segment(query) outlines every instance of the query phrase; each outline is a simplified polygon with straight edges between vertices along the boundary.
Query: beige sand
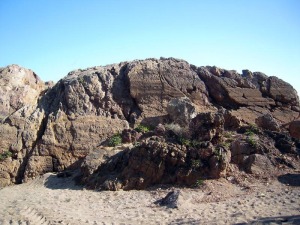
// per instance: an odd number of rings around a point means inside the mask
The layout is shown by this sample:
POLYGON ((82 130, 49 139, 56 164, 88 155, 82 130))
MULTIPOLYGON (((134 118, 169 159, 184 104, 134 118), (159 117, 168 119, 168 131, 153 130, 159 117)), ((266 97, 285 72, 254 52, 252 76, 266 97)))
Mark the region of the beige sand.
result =
POLYGON ((249 224, 300 224, 300 186, 287 186, 276 181, 260 184, 253 184, 246 188, 238 185, 234 185, 224 179, 216 181, 207 181, 205 185, 196 189, 181 188, 179 209, 172 209, 155 205, 155 201, 165 196, 170 190, 158 188, 146 191, 133 191, 99 192, 86 190, 74 185, 71 178, 58 178, 53 174, 47 174, 40 178, 28 183, 0 189, 0 224, 249 224))

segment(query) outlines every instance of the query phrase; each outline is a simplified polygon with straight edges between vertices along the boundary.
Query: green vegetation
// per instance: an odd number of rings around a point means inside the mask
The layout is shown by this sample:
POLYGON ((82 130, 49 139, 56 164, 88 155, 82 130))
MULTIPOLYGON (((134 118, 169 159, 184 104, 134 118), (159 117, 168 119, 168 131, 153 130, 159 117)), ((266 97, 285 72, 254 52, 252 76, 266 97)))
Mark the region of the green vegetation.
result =
POLYGON ((224 137, 227 138, 232 138, 233 134, 233 132, 231 131, 225 131, 224 133, 224 137))
POLYGON ((251 147, 256 148, 257 147, 257 143, 255 139, 254 140, 253 136, 248 136, 246 140, 247 142, 251 147))
POLYGON ((113 147, 114 147, 121 144, 122 143, 122 139, 120 134, 116 134, 112 136, 108 141, 108 146, 113 147))
POLYGON ((79 77, 78 78, 78 82, 83 85, 85 81, 83 76, 79 77))
POLYGON ((254 125, 250 125, 249 129, 247 129, 245 133, 247 136, 246 140, 249 145, 254 148, 257 148, 257 143, 255 139, 254 140, 254 135, 259 132, 258 128, 254 125))
POLYGON ((196 169, 201 167, 202 165, 202 163, 200 159, 196 160, 191 160, 191 165, 192 169, 196 169))
POLYGON ((189 136, 189 131, 188 127, 183 127, 178 124, 174 123, 169 123, 171 124, 166 124, 165 126, 166 130, 172 131, 175 134, 179 137, 181 137, 188 138, 189 136))
POLYGON ((214 151, 215 156, 217 157, 218 161, 222 161, 224 158, 222 157, 224 157, 222 153, 223 153, 223 146, 222 145, 218 145, 218 147, 217 145, 214 151))
POLYGON ((6 151, 0 154, 0 160, 3 160, 12 156, 12 153, 10 151, 6 151))
POLYGON ((254 132, 250 130, 246 130, 245 134, 248 136, 253 136, 255 133, 254 132))
POLYGON ((139 124, 135 129, 138 133, 139 132, 145 133, 150 131, 151 130, 152 130, 150 126, 146 126, 146 125, 139 124))
POLYGON ((187 138, 181 137, 180 136, 178 142, 182 145, 184 145, 188 147, 197 147, 201 146, 201 142, 200 142, 196 140, 192 140, 187 138))
POLYGON ((230 131, 225 131, 224 134, 225 139, 226 137, 226 142, 230 142, 234 141, 234 132, 230 131))
POLYGON ((259 128, 254 124, 250 124, 248 128, 245 133, 247 135, 251 135, 260 133, 259 132, 259 128))
POLYGON ((179 141, 181 145, 190 146, 191 146, 192 142, 192 141, 188 139, 183 137, 179 137, 179 141))
POLYGON ((204 180, 200 179, 198 179, 195 184, 195 187, 202 187, 200 186, 204 185, 204 180))
POLYGON ((231 141, 227 141, 220 143, 220 146, 225 147, 223 148, 229 149, 231 144, 231 141))

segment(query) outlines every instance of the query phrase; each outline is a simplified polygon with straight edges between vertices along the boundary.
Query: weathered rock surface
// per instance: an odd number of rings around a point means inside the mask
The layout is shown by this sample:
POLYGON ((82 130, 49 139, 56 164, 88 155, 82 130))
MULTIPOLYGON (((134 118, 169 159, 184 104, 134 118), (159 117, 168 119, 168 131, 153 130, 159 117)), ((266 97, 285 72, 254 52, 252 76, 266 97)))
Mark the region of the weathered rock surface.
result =
POLYGON ((182 126, 187 126, 191 120, 192 119, 197 116, 196 111, 196 110, 190 99, 186 97, 181 97, 183 98, 178 98, 172 99, 170 100, 167 106, 167 112, 173 122, 178 124, 182 126))
POLYGON ((184 201, 180 201, 182 197, 181 197, 180 193, 181 194, 180 190, 176 190, 169 192, 165 197, 155 202, 155 204, 157 204, 161 206, 165 206, 169 208, 177 208, 181 207, 182 204, 183 206, 184 201))
POLYGON ((295 120, 297 121, 292 121, 289 126, 289 129, 291 136, 295 138, 300 139, 300 120, 295 120))
POLYGON ((190 128, 191 136, 195 139, 199 141, 211 141, 217 143, 220 139, 222 136, 224 129, 224 125, 225 123, 224 114, 220 111, 216 113, 209 112, 207 113, 200 113, 192 120, 190 124, 190 128))
POLYGON ((166 109, 169 102, 172 98, 187 97, 196 105, 200 107, 206 107, 210 105, 208 98, 208 93, 204 83, 193 69, 191 65, 184 61, 171 58, 172 59, 162 59, 160 60, 153 59, 142 61, 134 61, 128 64, 127 68, 130 87, 130 94, 137 104, 143 115, 143 117, 156 119, 167 114, 166 109))
POLYGON ((196 184, 196 180, 204 176, 214 178, 219 177, 221 172, 227 167, 224 165, 226 157, 215 157, 218 153, 208 148, 194 148, 188 149, 185 145, 175 144, 167 141, 163 138, 154 136, 144 140, 138 145, 132 148, 129 148, 108 159, 106 163, 102 163, 95 172, 90 176, 81 178, 86 181, 89 188, 104 190, 115 190, 122 189, 126 190, 135 189, 144 189, 155 184, 175 184, 192 186, 196 184), (203 154, 206 150, 210 153, 203 154))
POLYGON ((266 130, 277 131, 281 130, 280 129, 280 127, 278 123, 273 117, 271 114, 264 114, 264 115, 257 117, 257 119, 255 121, 258 126, 266 130))
POLYGON ((271 113, 273 117, 283 123, 287 123, 296 118, 299 107, 299 98, 296 92, 291 85, 276 77, 269 77, 262 73, 258 72, 251 73, 246 71, 241 75, 233 71, 219 70, 216 74, 216 69, 209 67, 199 67, 197 70, 199 76, 206 84, 210 97, 218 104, 228 109, 232 109, 236 110, 238 115, 248 123, 254 123, 256 117, 260 116, 266 113, 271 113), (255 117, 248 115, 255 113, 255 117), (281 114, 287 114, 286 118, 281 114), (239 112, 241 108, 243 111, 239 112))
POLYGON ((0 91, 0 119, 3 120, 20 109, 25 106, 31 105, 35 105, 41 93, 46 87, 44 83, 40 79, 33 71, 20 67, 17 65, 13 65, 0 69, 0 78, 1 82, 0 91))
MULTIPOLYGON (((262 73, 245 70, 243 74, 214 67, 196 67, 185 61, 172 58, 160 58, 134 61, 73 71, 54 85, 50 82, 43 83, 33 71, 13 65, 0 69, 0 187, 29 180, 46 172, 77 168, 85 158, 96 150, 105 151, 100 146, 114 134, 123 132, 123 142, 139 141, 140 136, 128 129, 140 123, 151 125, 158 128, 148 136, 159 135, 164 141, 158 144, 173 145, 164 139, 167 132, 165 126, 171 119, 190 123, 189 128, 194 139, 199 142, 210 142, 207 146, 201 150, 188 146, 189 151, 197 152, 195 160, 199 157, 206 162, 210 171, 204 170, 200 173, 209 177, 219 177, 225 167, 218 166, 220 155, 213 153, 221 141, 224 129, 236 130, 244 124, 254 123, 268 113, 280 125, 290 123, 289 131, 294 138, 299 138, 297 122, 292 122, 299 114, 300 109, 298 96, 292 86, 275 77, 269 77, 262 73), (188 103, 182 109, 188 109, 184 119, 181 114, 177 114, 168 108, 171 99, 187 99, 188 103), (217 110, 221 106, 226 109, 217 110)), ((186 181, 184 177, 190 176, 186 169, 178 170, 176 176, 166 175, 171 171, 163 172, 160 178, 150 178, 145 181, 137 180, 133 181, 126 172, 121 176, 129 180, 126 184, 121 182, 121 186, 127 188, 142 188, 154 183, 159 183, 164 175, 169 182, 188 183, 193 179, 186 181), (177 178, 176 182, 169 177, 177 178)), ((292 154, 296 153, 296 146, 291 138, 277 138, 275 144, 284 154, 292 154)), ((178 156, 178 168, 181 160, 179 155, 191 154, 177 146, 174 151, 178 156)), ((149 157, 149 165, 158 159, 152 157, 147 150, 145 156, 149 157)), ((129 151, 141 158, 138 146, 129 151)), ((108 180, 106 186, 118 186, 108 180)), ((170 164, 172 159, 160 158, 170 164)), ((222 151, 226 155, 227 160, 231 152, 222 151)), ((126 171, 134 171, 131 166, 126 169, 126 171)), ((265 129, 271 124, 260 126, 265 129)), ((275 124, 273 130, 278 131, 275 124)), ((259 161, 256 156, 254 162, 259 161)), ((147 136, 142 136, 143 141, 147 136)))

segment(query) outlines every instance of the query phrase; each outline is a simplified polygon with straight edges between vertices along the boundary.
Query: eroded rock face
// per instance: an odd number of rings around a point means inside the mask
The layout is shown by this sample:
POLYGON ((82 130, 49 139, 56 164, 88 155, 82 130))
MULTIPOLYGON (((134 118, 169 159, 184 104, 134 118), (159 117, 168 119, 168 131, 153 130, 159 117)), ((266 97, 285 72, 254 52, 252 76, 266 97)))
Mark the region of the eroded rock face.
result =
POLYGON ((104 190, 115 190, 122 189, 126 190, 135 189, 144 189, 155 184, 178 184, 191 186, 195 185, 197 180, 203 176, 216 178, 219 177, 221 172, 225 169, 226 157, 218 157, 217 153, 208 148, 197 148, 188 150, 186 146, 167 142, 164 138, 153 136, 142 141, 140 145, 127 149, 112 157, 104 163, 100 164, 97 170, 90 176, 82 176, 89 188, 104 190), (211 153, 202 154, 207 151, 211 153))
POLYGON ((255 121, 258 126, 266 130, 277 131, 281 130, 280 129, 280 127, 278 123, 273 117, 271 114, 265 114, 263 115, 258 117, 255 121))
POLYGON ((222 111, 215 113, 210 112, 206 113, 200 113, 191 121, 189 126, 191 134, 192 137, 197 140, 201 142, 204 141, 218 142, 222 136, 224 130, 224 126, 225 122, 224 115, 222 111))
MULTIPOLYGON (((261 73, 243 70, 243 74, 214 67, 202 67, 198 68, 182 60, 171 58, 156 59, 139 60, 105 66, 72 71, 55 85, 50 82, 43 83, 33 71, 13 65, 0 69, 0 152, 1 156, 0 165, 0 186, 26 181, 41 174, 51 171, 61 171, 67 168, 78 168, 81 160, 101 146, 108 138, 117 133, 123 133, 124 142, 137 141, 139 137, 129 132, 129 126, 133 127, 141 122, 157 128, 154 133, 160 136, 165 136, 165 124, 169 122, 172 113, 166 109, 172 99, 188 99, 190 109, 188 119, 183 123, 188 123, 193 119, 190 128, 193 137, 199 141, 207 141, 215 144, 221 140, 223 129, 235 129, 244 124, 254 123, 259 118, 265 114, 270 114, 280 125, 289 123, 297 118, 300 110, 298 95, 290 85, 275 77, 269 77, 261 73), (216 109, 224 106, 221 113, 216 109), (194 108, 197 115, 194 119, 194 108)), ((220 175, 221 167, 216 167, 219 158, 209 153, 215 146, 206 148, 200 155, 208 155, 207 164, 213 172, 205 171, 211 177, 220 175)), ((295 148, 288 149, 285 140, 276 142, 283 152, 295 152, 295 148)), ((149 184, 136 179, 123 186, 141 182, 140 188, 149 184)), ((290 132, 296 139, 298 129, 291 125, 290 132)), ((108 180, 106 185, 111 186, 115 185, 108 180)), ((172 120, 181 119, 174 114, 172 120)), ((191 176, 185 171, 183 176, 191 176)))
POLYGON ((45 88, 45 84, 40 79, 33 71, 23 68, 17 65, 11 65, 0 70, 0 78, 1 82, 0 91, 0 119, 2 120, 6 118, 20 109, 25 106, 32 105, 36 104, 40 94, 45 88))
POLYGON ((167 106, 167 110, 168 114, 173 122, 178 124, 182 126, 187 126, 194 117, 196 117, 196 110, 190 99, 186 97, 181 97, 183 98, 178 98, 172 99, 170 100, 167 106))
POLYGON ((276 119, 283 123, 287 123, 295 119, 298 114, 297 112, 299 108, 299 98, 296 92, 291 85, 274 76, 269 77, 262 73, 258 72, 245 71, 242 75, 239 74, 235 71, 230 71, 208 67, 201 67, 197 69, 198 76, 205 82, 209 93, 214 102, 228 109, 234 109, 236 115, 248 123, 255 123, 255 119, 264 114, 269 113, 276 119))
POLYGON ((130 87, 130 93, 141 110, 144 118, 153 118, 152 123, 157 121, 153 119, 167 115, 166 109, 169 102, 172 98, 188 97, 193 103, 199 107, 206 107, 210 105, 208 98, 208 94, 204 82, 199 78, 197 74, 186 61, 174 59, 173 58, 167 59, 162 59, 160 60, 152 59, 141 61, 134 61, 128 64, 128 76, 130 87))

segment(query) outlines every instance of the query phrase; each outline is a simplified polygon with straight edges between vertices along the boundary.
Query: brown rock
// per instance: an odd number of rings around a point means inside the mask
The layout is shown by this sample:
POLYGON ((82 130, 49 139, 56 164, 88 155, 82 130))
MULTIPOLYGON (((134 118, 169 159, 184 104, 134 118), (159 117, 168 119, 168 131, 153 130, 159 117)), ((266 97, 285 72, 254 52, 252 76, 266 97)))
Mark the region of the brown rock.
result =
POLYGON ((53 172, 53 164, 52 157, 50 156, 31 156, 27 163, 24 181, 25 182, 33 178, 35 178, 48 172, 53 172))
POLYGON ((189 129, 191 133, 192 138, 197 140, 201 142, 203 141, 207 141, 218 142, 220 139, 224 130, 224 125, 225 121, 224 119, 224 115, 222 111, 220 111, 216 113, 201 113, 199 114, 190 122, 189 129))
POLYGON ((192 119, 196 117, 196 111, 195 107, 192 103, 189 98, 185 97, 183 97, 179 98, 171 99, 167 106, 167 112, 172 121, 173 122, 178 124, 182 126, 187 126, 191 120, 192 119))
POLYGON ((300 139, 300 120, 296 120, 296 121, 291 122, 289 126, 290 135, 295 138, 300 139))
POLYGON ((204 80, 209 92, 213 99, 215 101, 226 108, 234 108, 238 106, 260 106, 267 107, 271 105, 276 105, 273 99, 263 97, 261 92, 256 88, 255 84, 252 84, 250 80, 246 77, 243 77, 234 71, 224 71, 223 76, 216 76, 211 73, 204 67, 200 67, 198 70, 198 74, 201 79, 204 80))
POLYGON ((272 76, 273 77, 269 77, 268 82, 269 90, 269 94, 274 100, 282 103, 286 105, 295 106, 299 106, 299 98, 296 91, 295 90, 291 85, 276 77, 272 76))
POLYGON ((142 112, 144 117, 156 117, 166 115, 166 111, 167 105, 172 98, 187 97, 194 103, 197 105, 203 106, 210 105, 207 97, 208 95, 205 85, 202 80, 200 80, 195 71, 192 70, 189 64, 185 61, 170 58, 160 60, 150 59, 142 61, 135 61, 128 64, 128 75, 130 87, 130 94, 135 100, 142 112))
POLYGON ((1 84, 0 89, 0 120, 4 119, 13 113, 25 106, 32 105, 36 104, 40 94, 45 88, 45 85, 33 71, 20 67, 17 65, 10 65, 0 70, 0 80, 1 84))
POLYGON ((268 158, 269 157, 259 154, 253 154, 245 158, 244 165, 245 170, 247 173, 258 174, 263 174, 273 172, 274 168, 273 164, 271 162, 268 158))
MULTIPOLYGON (((145 140, 139 145, 130 149, 128 149, 113 157, 103 164, 98 169, 92 176, 85 178, 88 182, 87 183, 90 188, 96 188, 113 190, 117 187, 125 190, 136 189, 143 189, 155 184, 176 184, 195 185, 196 180, 209 171, 209 168, 202 168, 201 158, 197 158, 191 159, 185 147, 180 145, 166 142, 163 138, 152 137, 145 140)), ((220 163, 215 163, 212 170, 216 172, 223 170, 219 168, 220 163)))
MULTIPOLYGON (((6 151, 12 152, 12 156, 0 162, 1 180, 1 185, 7 185, 30 179, 47 171, 59 171, 69 168, 78 168, 79 161, 96 149, 109 137, 141 122, 149 123, 154 126, 169 120, 167 106, 171 99, 184 97, 189 99, 192 104, 200 115, 190 127, 194 137, 200 141, 211 141, 216 145, 221 140, 224 127, 230 129, 236 129, 245 123, 254 123, 256 118, 268 113, 272 115, 279 123, 286 124, 294 120, 299 115, 299 100, 293 88, 286 83, 275 77, 268 77, 262 73, 246 71, 241 75, 234 71, 230 71, 214 67, 203 67, 197 68, 182 60, 161 58, 160 60, 154 59, 140 60, 110 65, 103 67, 95 67, 72 71, 55 85, 51 82, 43 83, 33 71, 14 65, 0 69, 0 154, 6 151), (228 111, 217 112, 216 108, 222 106, 228 111)), ((131 162, 136 162, 145 177, 141 176, 128 178, 126 184, 121 181, 116 182, 109 177, 105 178, 108 187, 120 188, 120 184, 127 188, 134 187, 144 187, 158 181, 159 173, 156 162, 150 160, 156 160, 147 146, 139 153, 135 153, 136 159, 130 158, 131 162), (144 166, 139 161, 143 152, 150 159, 144 166), (156 178, 147 179, 156 173, 156 178)), ((191 159, 186 160, 181 154, 187 154, 183 147, 166 143, 164 147, 171 149, 169 158, 157 158, 171 165, 179 166, 168 181, 173 182, 174 177, 182 183, 188 184, 199 175, 188 167, 180 168, 181 163, 186 164, 191 159)), ((276 142, 282 152, 295 153, 295 146, 288 140, 282 139, 276 142)), ((195 154, 195 160, 202 159, 209 165, 210 158, 215 156, 213 148, 207 148, 207 158, 200 158, 200 154, 195 154)), ((164 155, 163 147, 151 146, 159 152, 164 155)), ((118 163, 122 166, 128 156, 124 154, 124 158, 118 163)), ((211 168, 218 163, 215 157, 211 162, 211 168)), ((130 142, 138 138, 130 132, 130 142)), ((210 174, 208 166, 201 173, 210 174)), ((157 130, 156 133, 162 137, 166 134, 157 130)), ((163 172, 169 176, 170 171, 163 172)), ((134 170, 128 166, 129 171, 134 170)))
POLYGON ((256 119, 255 121, 257 125, 265 130, 278 131, 280 130, 280 127, 276 120, 275 120, 271 114, 265 114, 261 116, 256 119))

